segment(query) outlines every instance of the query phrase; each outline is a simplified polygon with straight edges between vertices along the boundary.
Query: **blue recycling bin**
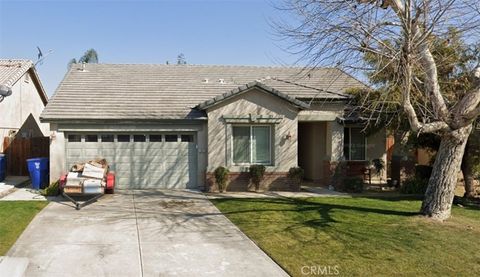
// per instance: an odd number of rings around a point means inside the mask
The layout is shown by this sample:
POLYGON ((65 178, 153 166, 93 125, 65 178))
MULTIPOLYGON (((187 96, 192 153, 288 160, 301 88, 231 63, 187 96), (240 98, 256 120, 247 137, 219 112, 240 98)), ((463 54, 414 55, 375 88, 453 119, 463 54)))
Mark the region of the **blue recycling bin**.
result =
POLYGON ((6 158, 4 154, 0 154, 0 181, 3 181, 5 179, 6 175, 6 158))
POLYGON ((45 188, 48 183, 49 173, 49 159, 47 158, 34 158, 30 159, 27 159, 27 164, 32 184, 32 188, 34 189, 38 189, 45 188))

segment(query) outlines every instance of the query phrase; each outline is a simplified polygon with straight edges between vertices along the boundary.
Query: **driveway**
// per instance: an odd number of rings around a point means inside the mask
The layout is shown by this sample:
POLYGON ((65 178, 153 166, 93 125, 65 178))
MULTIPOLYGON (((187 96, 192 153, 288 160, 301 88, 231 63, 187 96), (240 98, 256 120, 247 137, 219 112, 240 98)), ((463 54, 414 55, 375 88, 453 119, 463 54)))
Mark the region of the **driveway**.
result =
POLYGON ((197 192, 164 190, 160 191, 136 191, 121 191, 113 195, 106 195, 98 201, 78 211, 68 202, 53 202, 37 215, 9 252, 7 256, 26 257, 30 261, 25 276, 284 276, 288 275, 212 205, 203 194, 197 192))

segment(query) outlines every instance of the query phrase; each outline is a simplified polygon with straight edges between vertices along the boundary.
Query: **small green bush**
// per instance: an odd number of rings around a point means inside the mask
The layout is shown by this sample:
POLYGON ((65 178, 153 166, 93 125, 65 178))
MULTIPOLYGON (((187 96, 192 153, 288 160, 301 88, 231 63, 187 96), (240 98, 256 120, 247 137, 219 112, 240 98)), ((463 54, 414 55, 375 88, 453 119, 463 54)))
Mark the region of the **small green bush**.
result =
POLYGON ((343 189, 345 192, 354 193, 359 193, 363 192, 363 179, 359 177, 347 177, 342 180, 342 185, 343 189))
POLYGON ((220 192, 225 192, 228 184, 228 177, 229 171, 227 168, 220 166, 215 169, 214 174, 216 182, 216 183, 220 192))
POLYGON ((339 163, 335 165, 331 165, 330 170, 334 171, 333 172, 331 176, 331 180, 329 185, 334 187, 333 188, 337 191, 343 191, 343 181, 345 177, 346 179, 348 168, 348 166, 346 161, 343 160, 338 162, 339 163))
POLYGON ((52 183, 49 186, 40 192, 44 196, 55 196, 59 195, 60 192, 59 187, 59 181, 57 181, 52 183))
POLYGON ((287 176, 290 180, 291 184, 290 187, 293 191, 297 191, 301 189, 300 188, 304 175, 304 171, 302 168, 298 167, 294 167, 290 168, 287 176))
POLYGON ((426 190, 428 186, 428 179, 415 178, 411 178, 404 181, 400 189, 400 192, 406 194, 425 194, 426 190))
POLYGON ((251 180, 255 186, 255 190, 259 190, 261 181, 262 181, 264 176, 265 172, 266 169, 264 165, 252 165, 249 167, 249 171, 251 180))

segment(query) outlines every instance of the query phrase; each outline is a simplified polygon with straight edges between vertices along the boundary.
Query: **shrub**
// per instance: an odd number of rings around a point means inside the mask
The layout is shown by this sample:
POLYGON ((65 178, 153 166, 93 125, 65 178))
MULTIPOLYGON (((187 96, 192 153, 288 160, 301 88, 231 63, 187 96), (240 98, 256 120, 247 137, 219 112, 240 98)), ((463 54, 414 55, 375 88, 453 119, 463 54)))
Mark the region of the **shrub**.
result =
POLYGON ((331 181, 329 185, 333 186, 333 188, 337 191, 343 191, 343 181, 345 177, 346 179, 348 168, 348 166, 346 161, 341 161, 335 166, 331 165, 330 170, 334 171, 333 172, 331 176, 331 181))
POLYGON ((381 159, 373 159, 371 162, 373 166, 375 169, 377 175, 380 176, 383 170, 384 172, 385 168, 385 162, 381 159))
POLYGON ((432 169, 434 169, 430 166, 422 165, 416 165, 415 168, 415 177, 419 179, 428 180, 430 177, 432 173, 432 169))
POLYGON ((59 195, 60 192, 59 187, 59 181, 57 181, 50 184, 50 185, 40 192, 44 196, 55 196, 59 195))
POLYGON ((220 166, 215 169, 214 174, 216 182, 217 185, 220 192, 222 192, 226 191, 228 181, 228 177, 229 171, 227 168, 220 166))
POLYGON ((406 194, 425 194, 428 184, 428 179, 415 178, 411 178, 404 181, 400 189, 400 192, 406 194))
POLYGON ((359 177, 347 177, 342 180, 342 185, 343 189, 345 192, 354 193, 359 193, 363 192, 363 179, 359 177))
POLYGON ((291 168, 290 168, 288 173, 288 177, 290 180, 291 181, 290 186, 293 191, 297 191, 300 190, 300 186, 304 176, 304 171, 302 168, 298 167, 293 167, 291 168))
POLYGON ((266 169, 264 165, 252 165, 249 167, 249 171, 251 180, 255 186, 255 190, 259 190, 261 181, 262 181, 264 176, 265 172, 266 169))

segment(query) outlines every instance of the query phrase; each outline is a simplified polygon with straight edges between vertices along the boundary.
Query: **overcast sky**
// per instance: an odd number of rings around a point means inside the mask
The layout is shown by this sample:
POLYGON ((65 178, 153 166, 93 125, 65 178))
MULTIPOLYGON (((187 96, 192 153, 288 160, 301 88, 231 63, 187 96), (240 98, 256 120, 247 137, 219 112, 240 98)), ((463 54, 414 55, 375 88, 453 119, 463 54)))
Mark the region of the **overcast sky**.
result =
POLYGON ((282 43, 275 39, 268 20, 279 16, 278 12, 268 0, 234 1, 74 1, 10 1, 0 0, 0 58, 26 58, 35 61, 37 57, 37 45, 45 52, 53 51, 37 69, 48 95, 52 95, 67 70, 67 64, 70 59, 79 57, 89 48, 96 48, 101 63, 164 63, 168 60, 175 64, 178 53, 183 53, 190 64, 272 65, 292 64, 296 58, 289 55, 277 46, 282 43))

